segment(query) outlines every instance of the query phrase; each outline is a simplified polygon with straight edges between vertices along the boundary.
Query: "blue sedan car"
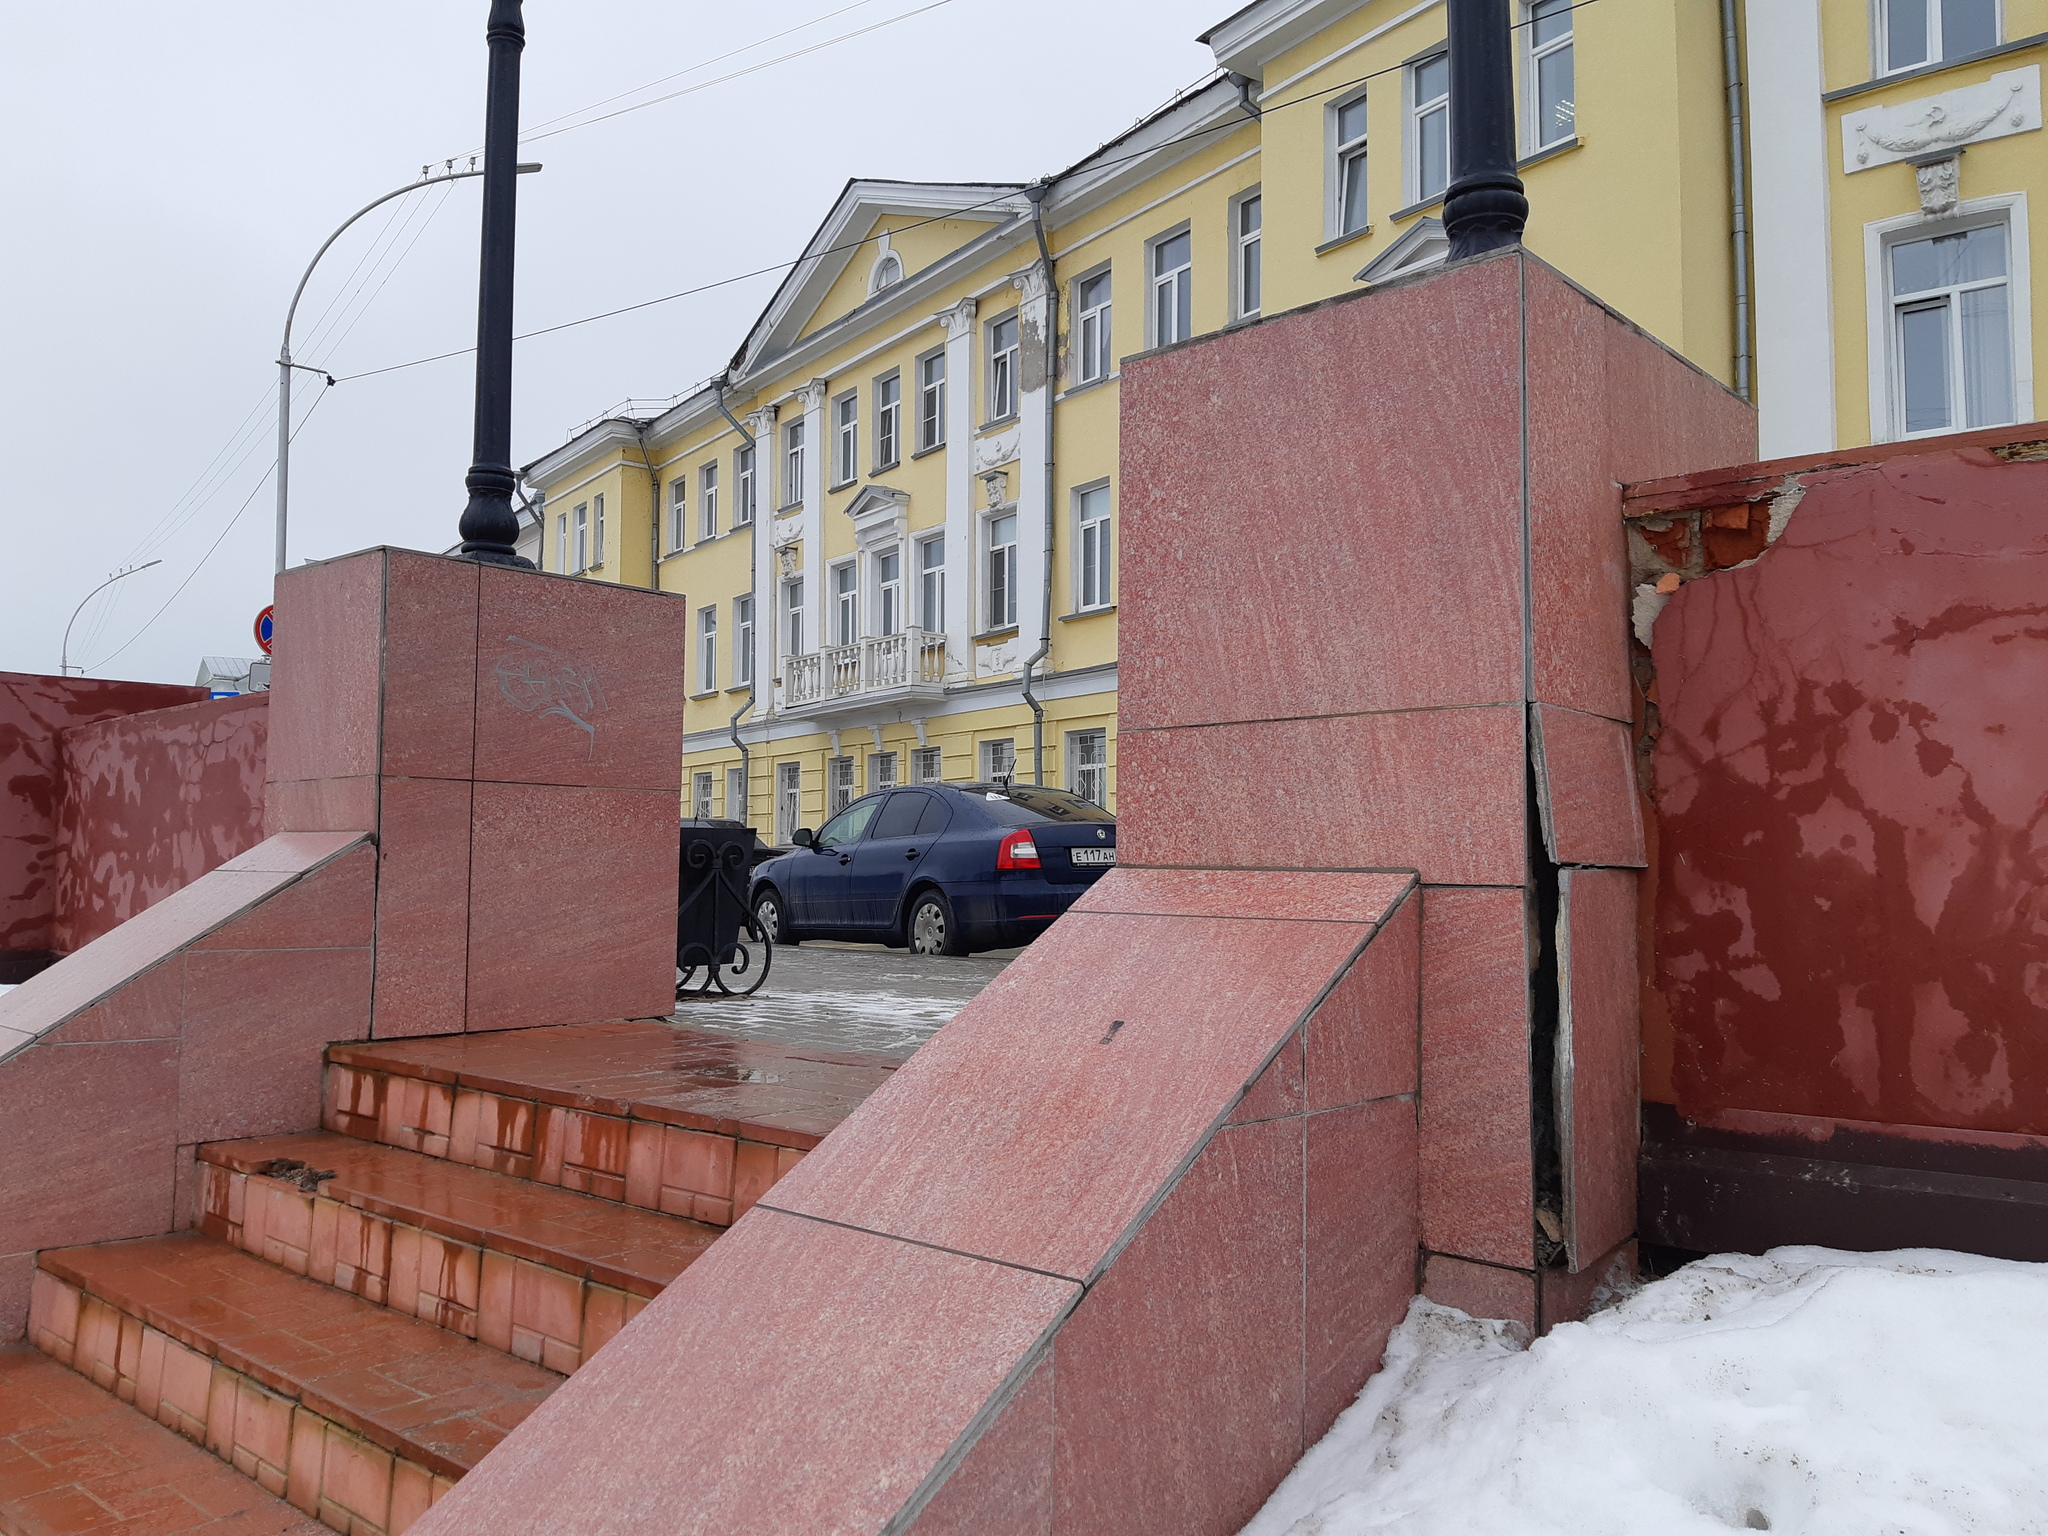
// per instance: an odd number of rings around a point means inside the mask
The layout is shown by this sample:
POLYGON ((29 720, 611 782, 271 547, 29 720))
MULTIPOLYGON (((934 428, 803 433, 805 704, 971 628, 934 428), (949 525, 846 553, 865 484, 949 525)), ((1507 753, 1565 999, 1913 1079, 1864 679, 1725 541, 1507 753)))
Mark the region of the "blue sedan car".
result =
POLYGON ((1035 786, 992 784, 923 784, 877 792, 854 802, 817 831, 798 830, 795 849, 758 866, 750 902, 763 928, 777 944, 810 938, 880 942, 926 954, 958 955, 1027 943, 1063 912, 1117 860, 1115 819, 1098 805, 1064 791, 1035 786))

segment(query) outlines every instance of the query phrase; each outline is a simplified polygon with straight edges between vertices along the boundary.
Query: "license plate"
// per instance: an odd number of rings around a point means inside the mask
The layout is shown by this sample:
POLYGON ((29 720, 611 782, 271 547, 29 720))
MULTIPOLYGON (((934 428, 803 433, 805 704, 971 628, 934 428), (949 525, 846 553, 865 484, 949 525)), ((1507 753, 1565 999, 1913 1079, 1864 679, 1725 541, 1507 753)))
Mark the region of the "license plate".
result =
POLYGON ((1102 848, 1081 847, 1070 849, 1070 861, 1076 865, 1114 865, 1117 861, 1116 849, 1112 847, 1102 848))

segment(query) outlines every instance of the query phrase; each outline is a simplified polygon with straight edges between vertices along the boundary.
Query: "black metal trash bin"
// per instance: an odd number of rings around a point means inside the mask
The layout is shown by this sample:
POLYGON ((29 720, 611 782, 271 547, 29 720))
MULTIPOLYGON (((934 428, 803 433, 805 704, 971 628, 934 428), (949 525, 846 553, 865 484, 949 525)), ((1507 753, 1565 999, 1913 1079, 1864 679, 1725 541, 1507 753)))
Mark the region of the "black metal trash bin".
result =
POLYGON ((679 898, 676 954, 678 999, 690 991, 702 996, 714 988, 727 994, 750 995, 766 980, 773 945, 748 906, 747 895, 753 868, 774 854, 747 825, 734 821, 685 820, 679 827, 679 898))

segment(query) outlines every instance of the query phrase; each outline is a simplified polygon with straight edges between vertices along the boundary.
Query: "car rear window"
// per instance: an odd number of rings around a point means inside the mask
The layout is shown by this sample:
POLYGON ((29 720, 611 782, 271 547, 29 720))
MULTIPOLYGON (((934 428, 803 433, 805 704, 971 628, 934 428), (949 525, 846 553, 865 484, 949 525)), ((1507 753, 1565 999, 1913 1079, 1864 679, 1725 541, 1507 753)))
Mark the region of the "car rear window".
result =
POLYGON ((1013 785, 1008 787, 978 786, 966 791, 981 810, 1000 824, 1008 826, 1029 826, 1078 822, 1114 823, 1114 816, 1098 805, 1066 792, 1039 787, 1013 785))

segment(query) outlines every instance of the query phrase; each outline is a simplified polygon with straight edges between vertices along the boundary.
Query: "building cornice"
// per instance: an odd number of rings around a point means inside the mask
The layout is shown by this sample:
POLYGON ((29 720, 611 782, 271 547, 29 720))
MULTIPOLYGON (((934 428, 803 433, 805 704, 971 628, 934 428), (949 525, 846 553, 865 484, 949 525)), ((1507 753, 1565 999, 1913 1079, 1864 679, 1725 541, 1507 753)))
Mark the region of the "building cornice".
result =
POLYGON ((1220 68, 1256 79, 1261 79, 1267 62, 1362 8, 1369 0, 1257 0, 1197 37, 1211 48, 1220 68))

